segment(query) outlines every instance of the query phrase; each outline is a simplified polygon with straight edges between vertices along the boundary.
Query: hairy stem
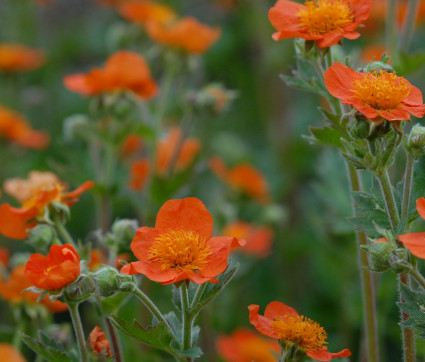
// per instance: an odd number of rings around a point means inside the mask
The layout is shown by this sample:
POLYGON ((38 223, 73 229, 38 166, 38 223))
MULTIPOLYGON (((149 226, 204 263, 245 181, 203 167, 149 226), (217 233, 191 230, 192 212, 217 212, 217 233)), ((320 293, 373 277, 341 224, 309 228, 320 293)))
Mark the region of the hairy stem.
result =
POLYGON ((387 170, 378 175, 377 176, 378 180, 380 184, 386 205, 388 214, 390 219, 393 230, 395 231, 398 225, 400 220, 394 196, 389 178, 387 170))
POLYGON ((81 362, 88 362, 89 360, 85 341, 84 332, 82 324, 78 310, 78 303, 68 303, 70 315, 72 320, 73 325, 79 351, 80 359, 81 362))
POLYGON ((402 219, 403 219, 407 218, 409 209, 409 205, 411 189, 412 185, 412 179, 414 162, 415 158, 412 155, 408 154, 407 157, 406 167, 404 179, 403 201, 402 208, 402 216, 401 214, 402 219))
POLYGON ((180 290, 182 307, 183 335, 183 350, 187 350, 187 349, 191 348, 192 321, 189 304, 188 288, 185 280, 181 285, 180 290))
POLYGON ((71 244, 74 247, 76 247, 76 245, 72 237, 69 233, 60 219, 60 217, 56 216, 55 216, 53 220, 54 224, 59 236, 65 241, 65 243, 71 244))
MULTIPOLYGON (((361 245, 367 245, 367 237, 366 233, 357 230, 356 235, 360 266, 359 265, 363 303, 363 309, 366 341, 367 359, 370 362, 379 362, 379 356, 378 329, 375 299, 375 289, 372 271, 369 271, 369 264, 366 252, 361 249, 361 245)), ((352 166, 347 164, 351 188, 351 192, 361 191, 361 186, 360 179, 357 170, 352 166)))

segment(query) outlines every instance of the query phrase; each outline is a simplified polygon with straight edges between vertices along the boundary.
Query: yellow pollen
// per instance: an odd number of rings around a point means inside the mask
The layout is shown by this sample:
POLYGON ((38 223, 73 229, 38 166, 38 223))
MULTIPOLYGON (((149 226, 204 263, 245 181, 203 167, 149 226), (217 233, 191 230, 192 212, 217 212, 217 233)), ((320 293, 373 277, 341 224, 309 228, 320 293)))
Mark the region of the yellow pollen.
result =
POLYGON ((322 34, 337 30, 342 30, 343 27, 353 22, 354 18, 353 12, 348 3, 342 0, 321 0, 311 1, 307 0, 305 4, 307 7, 299 11, 297 14, 301 29, 311 34, 322 34))
POLYGON ((404 99, 409 95, 410 91, 407 80, 402 77, 399 77, 392 73, 389 73, 380 69, 365 74, 362 79, 356 80, 354 82, 354 86, 353 93, 359 97, 364 103, 375 109, 382 110, 389 110, 397 108, 404 99))
POLYGON ((281 340, 291 343, 298 343, 299 348, 305 350, 319 350, 324 349, 326 344, 327 334, 323 328, 317 322, 300 315, 295 317, 287 315, 276 319, 271 323, 271 327, 281 340))
POLYGON ((177 269, 175 270, 187 272, 202 269, 208 264, 208 258, 212 253, 212 251, 206 243, 207 240, 196 232, 191 230, 168 230, 160 234, 155 240, 149 251, 149 261, 154 261, 160 263, 162 270, 177 269))

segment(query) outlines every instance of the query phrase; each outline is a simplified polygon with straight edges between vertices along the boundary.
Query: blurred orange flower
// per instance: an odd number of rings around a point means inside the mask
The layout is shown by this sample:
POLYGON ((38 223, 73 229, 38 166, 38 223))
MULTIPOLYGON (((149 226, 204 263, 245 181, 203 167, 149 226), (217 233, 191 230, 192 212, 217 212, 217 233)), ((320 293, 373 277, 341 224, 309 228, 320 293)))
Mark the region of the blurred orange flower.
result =
MULTIPOLYGON (((388 56, 390 54, 389 53, 386 46, 382 44, 373 44, 362 48, 361 54, 360 59, 361 57, 362 62, 367 63, 372 62, 372 59, 373 60, 377 61, 381 59, 382 56, 385 52, 388 56)), ((390 63, 390 61, 387 62, 390 63)))
POLYGON ((20 72, 33 70, 39 67, 44 64, 45 58, 43 51, 36 49, 31 49, 19 44, 14 44, 0 43, 0 71, 9 72, 20 72))
POLYGON ((70 90, 86 96, 91 96, 100 94, 105 92, 126 91, 130 91, 134 93, 139 97, 143 99, 149 99, 155 96, 158 92, 158 88, 156 83, 151 77, 149 68, 143 57, 136 53, 125 51, 119 51, 109 57, 105 64, 104 68, 95 68, 87 73, 75 74, 64 77, 64 85, 70 90))
POLYGON ((229 185, 240 190, 261 203, 265 203, 269 201, 270 197, 267 182, 262 173, 248 163, 241 163, 230 169, 228 169, 222 160, 216 156, 210 157, 210 166, 215 175, 229 185))
POLYGON ((173 9, 168 6, 156 2, 150 1, 146 1, 142 1, 128 2, 120 6, 119 12, 126 20, 143 25, 150 21, 162 24, 168 24, 176 20, 177 16, 173 9))
POLYGON ((224 235, 246 240, 246 244, 245 247, 240 249, 241 253, 249 254, 253 255, 259 258, 263 258, 267 256, 271 253, 271 249, 273 237, 273 231, 271 228, 263 226, 264 227, 259 227, 243 221, 236 221, 226 226, 223 232, 224 235))
POLYGON ((100 268, 104 262, 104 258, 100 250, 98 249, 92 249, 90 253, 90 260, 87 266, 90 270, 96 270, 100 268))
POLYGON ((101 331, 100 327, 96 326, 91 332, 89 336, 90 341, 92 349, 98 354, 101 355, 105 355, 105 357, 110 357, 111 355, 110 344, 104 332, 101 332, 101 331))
POLYGON ((141 159, 133 162, 130 169, 130 177, 129 186, 131 190, 137 191, 141 191, 145 185, 148 179, 150 166, 148 159, 141 159))
POLYGON ((252 305, 248 306, 250 323, 263 335, 281 340, 289 346, 297 344, 298 350, 304 351, 306 355, 315 360, 320 361, 330 361, 334 358, 351 356, 351 352, 347 349, 334 353, 328 352, 326 345, 327 334, 323 328, 317 322, 298 314, 296 310, 282 303, 276 301, 268 304, 265 311, 264 316, 258 315, 259 305, 252 305))
POLYGON ((393 121, 410 120, 410 114, 420 118, 424 116, 425 110, 421 91, 405 79, 394 74, 381 70, 377 70, 367 73, 360 73, 336 61, 331 67, 327 69, 324 76, 327 89, 333 96, 341 100, 341 103, 351 105, 373 122, 382 122, 384 118, 389 121, 393 121))
POLYGON ((49 253, 46 257, 40 254, 32 254, 25 266, 25 273, 33 285, 41 289, 52 290, 60 288, 74 281, 80 275, 80 257, 72 245, 68 244, 62 245, 52 245, 50 249, 49 253))
POLYGON ((5 248, 0 247, 0 265, 4 267, 5 268, 7 267, 9 262, 10 256, 10 252, 5 248))
MULTIPOLYGON (((31 292, 30 291, 22 292, 23 290, 32 286, 33 285, 29 279, 25 274, 25 265, 19 265, 13 269, 9 275, 8 279, 5 281, 0 277, 0 294, 2 298, 10 302, 15 303, 25 302, 33 304, 36 304, 38 299, 39 295, 31 292)), ((52 312, 61 312, 67 310, 67 304, 61 302, 57 300, 53 302, 46 296, 40 300, 40 303, 47 307, 52 312)))
POLYGON ((120 148, 120 153, 121 157, 128 157, 133 155, 139 152, 143 147, 143 138, 140 136, 136 134, 129 134, 124 140, 120 148))
POLYGON ((47 147, 50 139, 48 134, 46 132, 33 130, 27 120, 23 116, 18 113, 4 107, 0 105, 0 135, 5 138, 22 146, 35 149, 43 149, 47 147))
POLYGON ((248 328, 237 328, 230 336, 219 335, 217 339, 217 348, 220 355, 228 362, 273 362, 277 360, 272 353, 280 354, 280 349, 279 344, 275 341, 267 340, 248 328))
POLYGON ((12 207, 8 204, 4 204, 0 205, 0 233, 8 237, 16 239, 25 239, 29 234, 25 231, 35 226, 36 222, 29 222, 37 216, 42 217, 47 206, 52 202, 58 202, 69 206, 78 201, 78 196, 95 185, 92 181, 86 181, 79 187, 73 191, 69 192, 65 192, 65 185, 60 182, 54 174, 47 172, 46 173, 34 171, 29 176, 28 180, 18 179, 9 179, 5 181, 4 188, 6 192, 15 197, 20 201, 22 205, 20 209, 12 207))
POLYGON ((277 31, 273 35, 273 39, 277 41, 284 39, 297 37, 312 41, 317 41, 318 46, 322 48, 326 47, 330 47, 340 42, 341 38, 354 39, 358 38, 360 33, 353 31, 368 18, 373 0, 360 0, 356 1, 340 0, 317 0, 319 1, 306 0, 304 5, 299 3, 286 0, 280 0, 269 10, 269 19, 277 31))
POLYGON ((201 144, 197 139, 191 138, 186 138, 181 144, 182 132, 180 128, 172 128, 164 139, 159 140, 156 147, 156 170, 158 174, 162 175, 166 174, 171 166, 175 152, 176 152, 179 146, 180 148, 179 152, 175 161, 175 166, 178 171, 186 168, 191 164, 201 148, 201 144))
POLYGON ((153 40, 165 45, 178 48, 192 54, 200 54, 204 53, 217 41, 221 34, 221 30, 216 27, 210 27, 201 23, 196 19, 192 17, 185 17, 175 22, 164 24, 152 21, 145 24, 145 28, 148 34, 153 40))
POLYGON ((211 237, 213 226, 213 219, 203 203, 198 198, 187 198, 179 200, 169 200, 159 210, 156 221, 155 228, 145 227, 139 228, 131 244, 131 249, 139 261, 127 264, 122 267, 121 272, 125 274, 142 274, 152 280, 166 284, 175 283, 184 280, 191 280, 199 285, 206 282, 219 283, 214 277, 224 272, 227 267, 229 253, 232 248, 245 245, 245 241, 230 237, 211 237))
POLYGON ((19 350, 14 347, 13 345, 6 343, 0 343, 0 359, 1 361, 10 362, 26 362, 26 360, 22 355, 19 350))

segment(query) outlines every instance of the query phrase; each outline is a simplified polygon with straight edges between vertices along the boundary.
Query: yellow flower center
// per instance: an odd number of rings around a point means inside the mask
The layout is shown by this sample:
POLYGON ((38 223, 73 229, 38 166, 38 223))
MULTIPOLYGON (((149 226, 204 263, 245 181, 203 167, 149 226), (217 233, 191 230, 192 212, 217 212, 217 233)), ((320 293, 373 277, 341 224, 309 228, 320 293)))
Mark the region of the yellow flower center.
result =
POLYGON ((160 234, 155 240, 149 251, 149 260, 160 263, 162 270, 174 269, 186 272, 202 269, 208 264, 208 258, 212 253, 211 249, 206 243, 206 239, 198 234, 199 233, 189 230, 181 230, 168 230, 160 234))
POLYGON ((402 77, 399 77, 392 73, 381 70, 375 70, 364 75, 362 79, 354 81, 354 86, 353 93, 359 97, 364 103, 375 109, 382 110, 388 110, 397 108, 404 99, 409 95, 410 91, 407 80, 402 77))
POLYGON ((298 343, 299 347, 304 350, 319 350, 325 348, 327 336, 327 334, 323 328, 317 323, 303 316, 297 316, 295 317, 287 315, 276 319, 271 324, 271 326, 274 331, 279 337, 279 339, 292 343, 298 343))
POLYGON ((40 200, 40 193, 44 191, 51 191, 58 190, 57 193, 56 197, 52 200, 47 200, 50 201, 59 201, 63 189, 65 188, 59 183, 53 184, 51 183, 49 184, 42 185, 32 191, 32 197, 27 200, 23 202, 22 207, 25 208, 37 207, 38 206, 44 207, 45 205, 42 204, 44 200, 40 200))
POLYGON ((301 28, 311 34, 322 34, 337 30, 342 30, 343 27, 353 22, 354 17, 351 9, 348 3, 342 0, 321 0, 311 1, 307 0, 305 4, 307 7, 299 11, 297 15, 301 28))

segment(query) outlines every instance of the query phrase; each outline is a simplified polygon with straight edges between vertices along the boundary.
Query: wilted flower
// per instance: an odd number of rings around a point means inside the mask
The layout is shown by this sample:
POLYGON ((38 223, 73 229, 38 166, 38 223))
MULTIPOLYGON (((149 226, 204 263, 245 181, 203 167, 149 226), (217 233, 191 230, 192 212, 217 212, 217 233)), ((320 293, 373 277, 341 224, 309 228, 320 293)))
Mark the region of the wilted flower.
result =
POLYGON ((134 93, 139 97, 143 99, 149 99, 155 96, 158 92, 158 88, 156 83, 151 77, 150 71, 146 62, 143 57, 136 53, 125 51, 119 51, 109 57, 105 64, 104 68, 95 68, 87 73, 77 74, 66 76, 64 79, 65 86, 70 90, 88 96, 92 96, 106 92, 125 91, 129 91, 134 93))
POLYGON ((318 46, 322 48, 330 47, 340 42, 341 38, 354 39, 358 38, 360 34, 354 30, 368 18, 373 0, 346 1, 348 0, 317 0, 319 1, 306 0, 305 5, 287 0, 280 0, 269 10, 269 18, 273 26, 276 28, 277 32, 273 34, 273 39, 278 41, 283 39, 296 37, 304 39, 308 41, 317 41, 318 46))
POLYGON ((274 362, 276 359, 272 352, 276 354, 280 354, 280 347, 276 341, 267 340, 248 328, 239 328, 234 330, 231 335, 219 335, 217 339, 217 349, 221 357, 222 357, 229 362, 274 362))
POLYGON ((9 72, 17 72, 28 71, 33 70, 40 67, 45 62, 45 57, 43 51, 36 49, 31 49, 19 44, 12 44, 2 43, 0 46, 0 71, 9 72))
POLYGON ((274 301, 268 304, 265 311, 264 316, 258 315, 259 305, 252 305, 248 306, 250 323, 262 334, 269 337, 278 339, 288 349, 296 345, 297 350, 303 352, 312 359, 319 361, 328 361, 338 357, 347 357, 351 356, 351 352, 347 349, 334 353, 328 352, 326 345, 327 334, 323 328, 317 322, 298 314, 296 310, 282 303, 274 301))
POLYGON ((62 245, 52 245, 50 249, 49 253, 46 257, 40 254, 32 254, 25 267, 25 273, 28 277, 33 285, 41 289, 52 290, 60 288, 74 281, 80 275, 80 257, 72 245, 68 244, 62 245))
POLYGON ((382 122, 383 119, 390 121, 410 120, 410 114, 419 117, 423 117, 425 110, 421 91, 404 78, 382 70, 376 70, 366 73, 360 73, 336 61, 331 67, 327 69, 324 76, 327 89, 334 97, 341 99, 341 103, 351 105, 373 122, 382 122))
POLYGON ((137 232, 131 244, 131 249, 139 261, 127 264, 122 267, 121 272, 125 274, 143 274, 150 279, 165 284, 175 283, 184 280, 191 280, 198 284, 209 282, 217 283, 216 276, 224 272, 228 264, 228 257, 232 248, 244 245, 245 241, 230 237, 211 237, 213 226, 212 216, 201 201, 195 197, 178 200, 169 200, 159 210, 156 221, 155 228, 141 227, 137 232))

